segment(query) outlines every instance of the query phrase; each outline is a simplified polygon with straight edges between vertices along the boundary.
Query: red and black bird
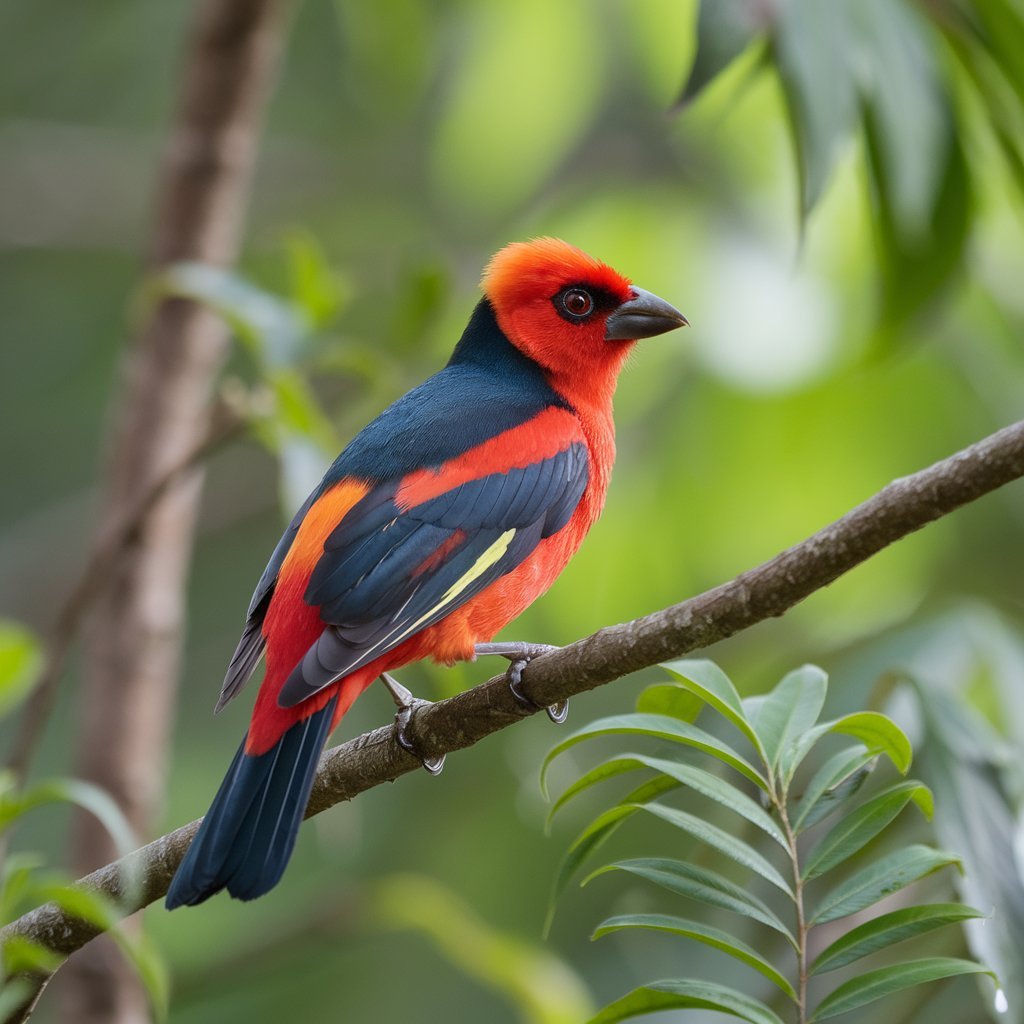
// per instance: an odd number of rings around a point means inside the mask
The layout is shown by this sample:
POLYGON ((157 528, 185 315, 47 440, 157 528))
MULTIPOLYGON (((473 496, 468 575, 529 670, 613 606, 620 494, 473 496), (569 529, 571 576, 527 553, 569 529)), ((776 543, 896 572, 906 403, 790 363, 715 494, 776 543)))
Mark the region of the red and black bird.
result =
POLYGON ((408 712, 408 696, 385 673, 426 656, 447 664, 483 653, 529 654, 526 646, 485 644, 555 581, 602 510, 615 453, 612 399, 620 369, 635 342, 686 324, 677 309, 560 239, 543 238, 507 246, 493 257, 482 278, 483 295, 445 368, 392 404, 350 442, 294 517, 275 549, 253 595, 241 640, 227 670, 217 710, 241 690, 265 653, 266 667, 249 730, 168 891, 167 908, 199 903, 222 889, 241 899, 256 898, 277 884, 291 855, 325 740, 363 690, 382 676, 408 712))

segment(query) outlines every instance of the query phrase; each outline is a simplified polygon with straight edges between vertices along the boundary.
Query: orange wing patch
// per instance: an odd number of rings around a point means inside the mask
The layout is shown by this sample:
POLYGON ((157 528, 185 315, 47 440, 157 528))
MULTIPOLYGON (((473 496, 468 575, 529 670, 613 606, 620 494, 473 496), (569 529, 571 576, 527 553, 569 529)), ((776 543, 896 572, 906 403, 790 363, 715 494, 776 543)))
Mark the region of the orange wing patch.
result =
POLYGON ((357 502, 369 492, 369 486, 357 480, 343 480, 326 491, 311 507, 304 518, 281 569, 280 577, 289 577, 297 573, 308 577, 323 553, 325 541, 357 502))
POLYGON ((324 628, 318 609, 305 602, 304 595, 311 574, 324 551, 324 544, 330 534, 369 489, 368 485, 356 480, 344 480, 327 491, 314 503, 307 513, 280 570, 272 599, 263 624, 263 633, 266 638, 267 677, 261 692, 273 693, 274 698, 284 679, 318 637, 324 628))

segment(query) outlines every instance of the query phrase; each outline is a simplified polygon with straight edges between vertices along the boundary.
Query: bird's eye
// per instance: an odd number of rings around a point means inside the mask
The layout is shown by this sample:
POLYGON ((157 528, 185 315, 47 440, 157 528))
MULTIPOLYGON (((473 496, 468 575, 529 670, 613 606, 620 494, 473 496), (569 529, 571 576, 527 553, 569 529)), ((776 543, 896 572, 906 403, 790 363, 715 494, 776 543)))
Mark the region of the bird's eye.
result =
POLYGON ((574 317, 585 317, 594 310, 594 300, 588 292, 582 289, 574 288, 565 292, 562 298, 562 304, 565 311, 574 317))

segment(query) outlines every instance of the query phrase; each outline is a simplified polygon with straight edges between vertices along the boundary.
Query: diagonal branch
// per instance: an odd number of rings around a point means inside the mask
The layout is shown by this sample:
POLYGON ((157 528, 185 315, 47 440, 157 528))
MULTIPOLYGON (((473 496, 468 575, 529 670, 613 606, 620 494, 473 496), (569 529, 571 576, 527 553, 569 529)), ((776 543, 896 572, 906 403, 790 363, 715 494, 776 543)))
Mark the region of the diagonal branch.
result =
MULTIPOLYGON (((523 676, 532 698, 540 705, 555 703, 655 664, 706 647, 769 617, 776 617, 892 543, 968 503, 1024 475, 1024 424, 1022 420, 926 469, 896 481, 821 531, 725 584, 676 605, 623 624, 612 626, 530 663, 523 676)), ((432 758, 466 747, 530 714, 513 699, 502 675, 468 691, 418 710, 412 726, 416 747, 432 758)), ((318 772, 307 816, 319 813, 366 790, 418 769, 419 761, 396 744, 391 727, 382 727, 326 751, 318 772)), ((200 822, 194 821, 81 879, 79 885, 118 900, 121 913, 128 914, 162 897, 200 822), (125 879, 136 879, 130 891, 125 879)), ((14 936, 30 938, 65 958, 100 933, 98 926, 73 918, 54 904, 46 904, 0 930, 0 946, 14 936)))

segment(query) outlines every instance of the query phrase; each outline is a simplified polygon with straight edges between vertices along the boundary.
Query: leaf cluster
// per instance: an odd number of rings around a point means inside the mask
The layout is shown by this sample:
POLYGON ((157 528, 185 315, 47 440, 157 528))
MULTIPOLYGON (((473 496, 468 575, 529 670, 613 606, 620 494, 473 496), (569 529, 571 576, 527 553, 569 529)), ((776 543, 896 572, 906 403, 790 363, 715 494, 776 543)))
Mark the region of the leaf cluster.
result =
MULTIPOLYGON (((21 787, 11 771, 0 772, 0 925, 14 920, 27 910, 48 902, 110 934, 141 977, 156 1016, 161 1020, 166 1013, 168 990, 165 967, 158 952, 145 936, 130 936, 122 926, 123 913, 105 895, 76 887, 68 876, 45 868, 43 859, 32 853, 8 853, 10 832, 33 810, 57 804, 72 804, 92 814, 104 825, 122 854, 136 846, 134 834, 120 809, 105 791, 87 782, 64 778, 46 779, 21 787)), ((7 1021, 38 988, 27 976, 48 976, 60 966, 61 958, 43 944, 21 937, 7 940, 0 951, 0 1021, 7 1021)), ((26 697, 37 679, 43 656, 38 641, 26 628, 0 621, 0 717, 10 713, 26 697)), ((143 879, 125 879, 125 890, 129 897, 143 879)))
POLYGON ((918 311, 943 287, 961 263, 973 213, 972 194, 988 157, 970 143, 972 114, 984 111, 988 137, 1002 155, 1014 183, 1024 192, 1024 13, 1014 0, 936 0, 926 4, 903 0, 790 0, 773 5, 747 0, 704 0, 698 12, 696 56, 679 101, 689 104, 743 52, 758 46, 761 63, 777 74, 788 111, 799 175, 800 213, 805 218, 823 194, 843 147, 858 134, 863 138, 882 266, 882 323, 897 326, 918 311))
MULTIPOLYGON (((596 720, 565 739, 547 755, 542 782, 552 761, 578 744, 600 737, 660 740, 657 756, 631 751, 615 754, 576 778, 553 803, 552 816, 579 795, 612 778, 643 771, 645 779, 589 822, 572 843, 557 875, 556 894, 625 821, 644 813, 672 826, 707 856, 682 859, 647 857, 619 860, 594 869, 581 884, 611 873, 624 873, 704 906, 738 915, 783 938, 789 964, 774 963, 767 954, 719 927, 665 912, 613 915, 598 925, 593 938, 634 929, 679 936, 714 948, 762 974, 792 1006, 791 1019, 806 1022, 824 1020, 909 987, 965 973, 993 973, 973 961, 935 956, 897 962, 854 974, 810 1005, 808 990, 811 979, 848 966, 906 940, 981 915, 962 903, 913 904, 905 896, 898 907, 847 929, 810 960, 811 939, 815 928, 859 914, 934 872, 961 865, 955 853, 920 844, 904 846, 845 872, 836 872, 871 843, 912 803, 930 820, 933 810, 932 792, 920 782, 904 778, 865 795, 862 788, 881 762, 888 761, 904 777, 912 765, 909 739, 889 717, 868 710, 821 722, 828 680, 821 669, 808 665, 787 674, 767 696, 743 699, 725 673, 710 661, 680 661, 665 666, 673 681, 650 686, 639 698, 636 712, 596 720), (737 824, 726 829, 661 799, 682 787, 731 811, 737 824), (820 742, 834 736, 851 738, 812 771, 799 771, 820 742), (698 726, 695 719, 705 707, 729 724, 726 730, 698 726), (694 750, 711 759, 713 771, 692 762, 694 750), (728 742, 718 735, 731 727, 739 742, 728 742), (809 775, 799 793, 793 780, 809 775), (752 827, 760 842, 745 839, 752 827)), ((703 978, 673 978, 649 983, 604 1008, 592 1024, 606 1024, 663 1008, 711 1008, 756 1024, 781 1024, 782 1019, 769 1004, 727 985, 703 978)))

